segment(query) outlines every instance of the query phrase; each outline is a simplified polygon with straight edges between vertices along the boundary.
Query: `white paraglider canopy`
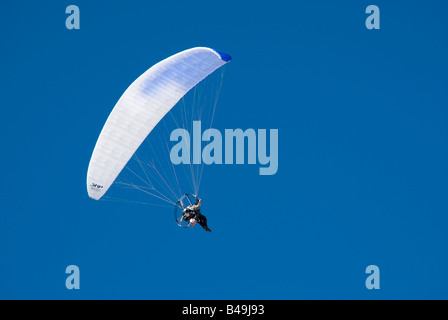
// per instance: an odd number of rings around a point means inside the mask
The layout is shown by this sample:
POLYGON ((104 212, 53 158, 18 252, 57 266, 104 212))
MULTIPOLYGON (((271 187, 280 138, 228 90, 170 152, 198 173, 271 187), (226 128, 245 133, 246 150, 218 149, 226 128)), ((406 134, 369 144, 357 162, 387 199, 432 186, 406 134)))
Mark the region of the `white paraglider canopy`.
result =
POLYGON ((131 84, 118 101, 108 118, 101 132, 93 152, 90 162, 87 175, 87 186, 89 197, 98 200, 104 195, 141 144, 159 122, 176 104, 184 95, 210 74, 231 60, 229 55, 209 48, 199 47, 183 51, 168 58, 158 63, 152 67, 131 84))

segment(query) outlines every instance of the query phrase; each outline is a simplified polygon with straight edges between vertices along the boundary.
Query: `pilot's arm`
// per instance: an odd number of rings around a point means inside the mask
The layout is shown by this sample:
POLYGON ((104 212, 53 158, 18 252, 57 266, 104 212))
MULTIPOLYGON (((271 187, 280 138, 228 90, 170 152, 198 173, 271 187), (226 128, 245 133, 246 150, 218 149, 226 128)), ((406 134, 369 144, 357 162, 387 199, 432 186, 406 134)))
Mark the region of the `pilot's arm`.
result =
POLYGON ((196 211, 196 210, 200 209, 201 204, 202 200, 203 199, 198 199, 197 204, 193 205, 192 208, 192 209, 196 211))

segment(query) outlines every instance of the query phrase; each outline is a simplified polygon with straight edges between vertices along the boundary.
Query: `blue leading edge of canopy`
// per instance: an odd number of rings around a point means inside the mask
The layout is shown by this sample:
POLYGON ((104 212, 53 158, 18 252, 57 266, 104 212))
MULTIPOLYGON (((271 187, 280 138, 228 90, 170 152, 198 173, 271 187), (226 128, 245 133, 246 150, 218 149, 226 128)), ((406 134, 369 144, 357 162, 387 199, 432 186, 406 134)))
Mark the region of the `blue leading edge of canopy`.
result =
POLYGON ((223 52, 217 50, 213 50, 217 53, 218 53, 223 61, 228 62, 233 59, 232 58, 230 55, 229 55, 223 52))

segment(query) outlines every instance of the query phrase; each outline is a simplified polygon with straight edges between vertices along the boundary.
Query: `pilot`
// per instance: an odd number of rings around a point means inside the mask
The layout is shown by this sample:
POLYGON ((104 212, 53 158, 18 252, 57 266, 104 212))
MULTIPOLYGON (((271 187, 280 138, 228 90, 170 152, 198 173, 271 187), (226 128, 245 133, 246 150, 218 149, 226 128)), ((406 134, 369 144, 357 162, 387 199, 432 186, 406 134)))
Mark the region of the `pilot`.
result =
POLYGON ((199 223, 204 230, 211 233, 211 229, 207 226, 207 220, 205 216, 201 214, 200 209, 202 199, 196 197, 196 201, 194 205, 190 205, 183 210, 183 215, 182 220, 189 221, 191 226, 195 226, 197 222, 198 223, 199 223))

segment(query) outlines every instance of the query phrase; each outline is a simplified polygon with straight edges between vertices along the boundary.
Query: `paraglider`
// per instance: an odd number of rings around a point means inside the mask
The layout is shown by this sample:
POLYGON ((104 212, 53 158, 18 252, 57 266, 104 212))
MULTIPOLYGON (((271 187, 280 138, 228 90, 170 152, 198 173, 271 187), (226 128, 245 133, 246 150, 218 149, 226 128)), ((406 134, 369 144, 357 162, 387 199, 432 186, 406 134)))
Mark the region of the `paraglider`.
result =
POLYGON ((208 226, 206 217, 202 214, 200 210, 202 199, 194 195, 190 194, 186 194, 180 198, 176 205, 175 210, 175 218, 177 223, 180 227, 189 228, 194 227, 198 223, 206 232, 211 232, 211 230, 208 226), (190 200, 192 195, 195 199, 194 203, 190 200), (178 210, 180 207, 181 213, 179 218, 178 216, 178 210), (184 199, 187 199, 187 205, 184 204, 184 199))
MULTIPOLYGON (((231 60, 230 55, 205 47, 197 47, 180 52, 154 65, 133 82, 123 94, 111 112, 98 138, 89 165, 87 175, 87 189, 89 197, 98 201, 104 196, 128 162, 143 142, 167 113, 193 88, 204 79, 231 60)), ((199 211, 201 200, 197 203, 191 203, 192 208, 182 207, 182 210, 187 210, 191 215, 192 224, 198 223, 207 226, 205 217, 199 211)), ((178 204, 175 199, 173 203, 177 209, 178 204)))

